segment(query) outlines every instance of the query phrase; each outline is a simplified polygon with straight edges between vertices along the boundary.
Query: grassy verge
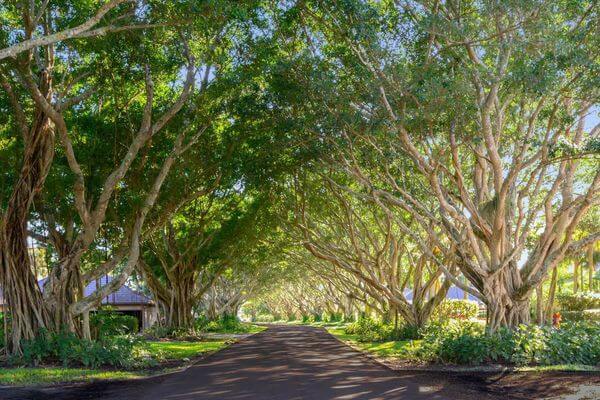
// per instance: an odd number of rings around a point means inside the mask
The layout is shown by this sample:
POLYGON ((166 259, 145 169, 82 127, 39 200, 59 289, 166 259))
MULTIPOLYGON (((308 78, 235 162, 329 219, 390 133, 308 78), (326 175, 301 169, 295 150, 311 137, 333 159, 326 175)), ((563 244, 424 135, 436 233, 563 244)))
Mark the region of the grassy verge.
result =
MULTIPOLYGON (((404 351, 420 345, 420 340, 407 341, 365 342, 359 342, 357 335, 346 334, 343 328, 336 327, 326 329, 330 334, 349 345, 364 352, 369 353, 380 358, 384 361, 397 361, 404 360, 403 355, 404 351)), ((514 371, 521 372, 600 372, 600 367, 577 364, 560 364, 562 365, 540 366, 528 366, 515 368, 514 371)), ((477 369, 477 366, 458 366, 458 368, 472 368, 477 369)))
MULTIPOLYGON (((41 368, 20 367, 12 368, 0 368, 0 385, 38 385, 77 382, 87 382, 99 380, 133 379, 167 371, 168 369, 161 369, 159 363, 159 368, 153 371, 141 370, 126 371, 120 370, 97 369, 58 367, 53 366, 41 368)), ((158 361, 175 361, 189 359, 210 352, 217 351, 227 346, 226 341, 209 341, 197 342, 175 341, 147 341, 149 356, 158 361)))
POLYGON ((326 329, 328 332, 342 341, 354 347, 379 357, 388 358, 401 358, 404 351, 411 347, 418 346, 420 342, 419 340, 405 340, 397 341, 375 342, 359 342, 357 335, 346 334, 343 328, 335 327, 326 329))
POLYGON ((226 347, 227 344, 223 341, 188 342, 182 341, 152 341, 148 343, 151 355, 157 359, 180 360, 186 358, 191 358, 204 353, 209 352, 216 351, 226 347))
POLYGON ((260 332, 266 329, 266 327, 244 322, 238 322, 231 324, 224 324, 217 322, 213 322, 201 328, 202 333, 230 334, 252 334, 260 332))
POLYGON ((116 371, 79 368, 49 367, 45 368, 23 368, 0 368, 0 384, 5 385, 38 385, 56 383, 61 383, 85 381, 123 379, 131 379, 148 375, 142 371, 116 371))
POLYGON ((263 326, 256 325, 252 324, 248 324, 248 329, 247 333, 248 333, 252 334, 261 332, 267 329, 267 327, 263 326))

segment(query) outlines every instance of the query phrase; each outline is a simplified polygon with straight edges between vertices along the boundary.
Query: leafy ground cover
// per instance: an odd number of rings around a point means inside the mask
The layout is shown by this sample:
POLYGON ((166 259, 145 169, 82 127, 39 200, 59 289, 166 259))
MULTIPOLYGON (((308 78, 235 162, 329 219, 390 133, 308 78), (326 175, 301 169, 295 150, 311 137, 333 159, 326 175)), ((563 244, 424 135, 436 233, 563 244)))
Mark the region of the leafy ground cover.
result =
POLYGON ((25 354, 21 359, 16 359, 0 368, 0 385, 37 385, 70 382, 84 382, 100 380, 129 379, 151 375, 179 367, 196 357, 223 349, 232 341, 233 337, 213 340, 201 339, 206 334, 255 334, 268 327, 242 322, 236 319, 223 318, 217 321, 212 321, 202 324, 203 329, 190 337, 189 332, 165 332, 161 339, 152 339, 153 335, 145 337, 126 335, 101 335, 101 341, 86 341, 71 334, 43 334, 24 346, 25 354))
POLYGON ((0 385, 36 385, 72 382, 84 382, 100 380, 131 379, 142 377, 166 371, 166 370, 183 365, 187 361, 204 354, 220 350, 227 346, 228 342, 222 341, 152 341, 140 342, 140 350, 150 362, 144 363, 140 367, 126 370, 107 368, 81 368, 51 365, 33 368, 29 367, 12 367, 0 368, 0 385))
POLYGON ((144 337, 149 340, 162 339, 166 338, 168 339, 190 341, 200 341, 204 338, 209 337, 213 334, 225 335, 240 335, 257 333, 267 329, 267 327, 240 321, 236 319, 224 318, 212 321, 200 318, 196 322, 193 328, 173 328, 156 325, 144 331, 144 337))
POLYGON ((517 371, 534 371, 538 372, 561 371, 600 371, 597 363, 600 347, 597 334, 599 327, 593 324, 566 324, 560 329, 532 327, 522 327, 514 332, 503 332, 490 336, 486 335, 478 324, 465 321, 453 321, 443 324, 433 325, 424 331, 422 340, 365 340, 365 332, 355 333, 353 327, 331 327, 327 329, 330 334, 357 349, 378 357, 388 364, 395 366, 422 366, 426 364, 447 367, 463 365, 470 366, 475 368, 490 364, 507 366, 517 371))
POLYGON ((228 316, 224 316, 216 320, 210 320, 203 318, 198 318, 195 323, 195 329, 200 332, 221 333, 225 334, 229 333, 234 334, 250 334, 259 332, 267 328, 250 323, 240 321, 237 317, 228 316))

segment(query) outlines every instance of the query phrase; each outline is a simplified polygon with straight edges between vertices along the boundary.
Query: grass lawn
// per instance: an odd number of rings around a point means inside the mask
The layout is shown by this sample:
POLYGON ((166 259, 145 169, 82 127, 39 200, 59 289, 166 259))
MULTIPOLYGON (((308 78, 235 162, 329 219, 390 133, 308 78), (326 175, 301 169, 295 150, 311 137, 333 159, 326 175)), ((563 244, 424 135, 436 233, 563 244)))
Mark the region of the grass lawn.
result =
MULTIPOLYGON (((357 336, 352 334, 346 334, 343 328, 337 327, 327 329, 329 333, 344 342, 354 347, 382 358, 397 359, 403 359, 403 351, 413 346, 419 346, 421 340, 413 340, 377 342, 359 342, 357 336)), ((518 372, 545 372, 560 371, 583 372, 600 372, 600 367, 578 364, 560 364, 562 365, 538 366, 528 366, 514 368, 518 372)), ((475 365, 473 368, 477 368, 475 365)))
POLYGON ((263 326, 256 325, 252 324, 249 324, 248 331, 245 333, 249 333, 252 334, 261 332, 267 329, 267 327, 263 326))
POLYGON ((177 359, 190 358, 203 353, 220 350, 228 345, 223 341, 209 341, 197 342, 175 341, 150 341, 148 344, 151 354, 159 359, 165 359, 172 360, 177 359))
POLYGON ((328 328, 328 332, 337 338, 347 343, 364 351, 366 351, 380 357, 391 357, 398 358, 402 357, 403 351, 412 346, 418 346, 420 342, 419 340, 405 340, 397 341, 375 342, 359 342, 356 335, 346 334, 342 328, 328 328))
POLYGON ((88 381, 99 380, 122 379, 130 379, 146 375, 140 371, 112 371, 77 368, 49 367, 51 368, 24 368, 0 368, 0 384, 4 385, 8 384, 13 385, 36 385, 63 382, 88 381))
MULTIPOLYGON (((57 367, 32 368, 28 367, 17 367, 15 368, 0 368, 0 385, 35 385, 71 382, 84 382, 98 380, 131 379, 149 375, 151 373, 143 370, 133 371, 107 370, 79 368, 57 367)), ((220 350, 228 345, 223 341, 209 341, 197 342, 175 341, 147 341, 150 356, 158 361, 171 360, 181 360, 185 358, 192 358, 200 354, 220 350)))
POLYGON ((223 326, 222 324, 216 323, 210 323, 206 326, 202 328, 202 331, 207 333, 230 334, 252 334, 260 332, 268 328, 266 327, 244 322, 238 323, 234 325, 230 326, 223 326))

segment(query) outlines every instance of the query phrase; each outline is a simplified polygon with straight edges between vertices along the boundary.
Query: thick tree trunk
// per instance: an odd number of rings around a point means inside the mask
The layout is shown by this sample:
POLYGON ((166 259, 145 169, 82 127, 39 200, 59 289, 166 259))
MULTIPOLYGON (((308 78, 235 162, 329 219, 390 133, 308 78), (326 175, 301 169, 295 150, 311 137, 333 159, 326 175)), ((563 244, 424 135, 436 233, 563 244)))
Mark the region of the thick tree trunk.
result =
MULTIPOLYGON (((42 112, 37 112, 33 125, 26 140, 23 161, 18 181, 15 185, 0 227, 0 275, 4 296, 12 317, 11 322, 11 340, 7 344, 8 354, 20 354, 22 339, 32 339, 42 329, 53 329, 53 325, 45 308, 41 292, 37 282, 37 277, 33 274, 27 247, 27 223, 30 209, 36 194, 42 189, 54 155, 54 131, 48 119, 42 112)), ((46 75, 41 78, 45 85, 42 89, 48 94, 49 79, 46 75)))
POLYGON ((529 299, 520 301, 516 301, 503 294, 499 294, 498 296, 492 296, 488 298, 487 309, 487 330, 491 333, 496 331, 502 327, 507 327, 513 329, 522 324, 530 324, 530 312, 529 307, 530 303, 529 299))
POLYGON ((543 298, 543 284, 540 284, 536 290, 536 320, 538 325, 542 325, 544 323, 545 319, 544 313, 543 298))
POLYGON ((573 290, 574 294, 579 292, 580 278, 579 279, 580 271, 580 264, 578 259, 575 259, 573 263, 573 290))
POLYGON ((90 320, 89 315, 89 309, 88 311, 84 311, 82 315, 82 336, 84 339, 91 340, 90 320))
POLYGON ((181 283, 170 288, 171 296, 170 303, 165 307, 166 313, 166 325, 173 328, 189 328, 193 327, 193 319, 192 308, 194 301, 189 285, 185 283, 181 283))
POLYGON ((494 332, 503 327, 513 329, 522 324, 528 324, 531 322, 530 309, 530 294, 523 293, 519 293, 521 283, 518 269, 512 269, 501 271, 495 275, 484 280, 482 284, 483 293, 487 310, 487 324, 486 329, 490 332, 494 332))
POLYGON ((44 297, 54 325, 59 329, 83 335, 81 327, 75 320, 70 308, 77 300, 77 293, 82 298, 84 294, 78 266, 70 266, 67 262, 63 262, 54 268, 44 288, 44 297))
POLYGON ((588 276, 588 289, 590 292, 594 291, 594 283, 593 278, 595 270, 594 265, 594 261, 593 257, 594 253, 594 243, 593 243, 588 247, 587 252, 588 276))
POLYGON ((546 307, 544 315, 545 319, 545 322, 552 323, 552 315, 554 310, 554 306, 556 290, 558 278, 558 267, 554 266, 551 277, 550 286, 548 294, 548 298, 546 303, 546 307))

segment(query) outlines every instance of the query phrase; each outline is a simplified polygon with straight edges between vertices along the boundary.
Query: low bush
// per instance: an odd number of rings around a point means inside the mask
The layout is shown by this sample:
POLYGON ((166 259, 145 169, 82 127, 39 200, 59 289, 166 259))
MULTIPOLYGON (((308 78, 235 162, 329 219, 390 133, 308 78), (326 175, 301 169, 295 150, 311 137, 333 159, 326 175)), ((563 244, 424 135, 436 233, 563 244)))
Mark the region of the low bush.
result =
MULTIPOLYGON (((204 317, 201 317, 196 320, 195 325, 196 330, 202 332, 229 333, 247 333, 250 329, 248 325, 243 323, 235 316, 225 315, 216 320, 210 320, 204 317)), ((260 317, 260 315, 256 318, 260 317)))
POLYGON ((346 322, 355 322, 356 320, 355 316, 352 314, 351 314, 343 317, 343 321, 346 322))
POLYGON ((560 294, 557 296, 561 309, 565 311, 579 311, 595 309, 600 309, 600 293, 592 292, 579 292, 581 293, 569 294, 560 294))
POLYGON ((343 319, 343 315, 340 313, 331 313, 327 315, 326 321, 329 322, 341 322, 343 319))
POLYGON ((23 354, 20 360, 12 360, 32 365, 37 365, 41 363, 60 363, 64 366, 81 365, 87 367, 96 368, 101 366, 132 367, 138 362, 138 350, 143 346, 140 339, 130 336, 108 336, 96 341, 87 340, 78 338, 75 334, 67 332, 59 333, 49 333, 42 330, 34 339, 23 341, 23 354))
POLYGON ((278 313, 274 313, 272 314, 273 318, 273 321, 278 321, 282 320, 282 314, 278 313))
POLYGON ((189 340, 194 340, 199 339, 199 335, 195 328, 186 328, 166 326, 155 324, 148 328, 143 331, 143 336, 148 339, 159 339, 166 338, 170 339, 189 340))
POLYGON ((433 317, 434 319, 443 320, 450 319, 467 320, 475 318, 478 316, 479 306, 477 302, 469 300, 456 300, 453 299, 449 300, 445 300, 435 309, 433 317))
POLYGON ((420 347, 415 350, 413 357, 421 361, 465 364, 468 363, 481 363, 486 357, 487 352, 482 340, 483 334, 483 327, 479 324, 472 322, 446 321, 444 322, 432 322, 423 332, 423 339, 420 347))
POLYGON ((578 322, 582 321, 595 322, 600 322, 600 309, 589 309, 591 310, 575 311, 563 311, 560 313, 563 321, 578 322))
POLYGON ((274 322, 275 320, 274 316, 270 314, 258 314, 256 318, 256 322, 260 322, 267 323, 274 322))
POLYGON ((597 365, 600 361, 600 324, 587 322, 565 323, 558 329, 548 326, 520 326, 517 330, 502 329, 492 334, 487 334, 481 324, 471 322, 448 321, 439 323, 433 323, 426 329, 420 346, 406 351, 408 358, 425 362, 431 362, 465 364, 478 364, 484 362, 500 362, 518 365, 541 365, 574 364, 597 365))
POLYGON ((393 335, 393 326, 384 324, 371 318, 365 317, 357 319, 357 321, 349 325, 345 329, 345 333, 357 335, 360 342, 376 342, 390 340, 393 335))
POLYGON ((422 336, 419 328, 415 326, 404 324, 394 331, 394 340, 411 340, 420 339, 422 336))
POLYGON ((404 324, 400 325, 396 330, 392 324, 388 324, 366 317, 360 317, 357 321, 346 326, 344 332, 347 334, 357 335, 360 342, 379 342, 397 340, 408 340, 419 339, 421 336, 419 329, 417 327, 404 324))
POLYGON ((90 315, 90 330, 93 338, 137 333, 139 329, 138 323, 138 319, 132 316, 123 314, 108 308, 104 308, 95 312, 90 315))

